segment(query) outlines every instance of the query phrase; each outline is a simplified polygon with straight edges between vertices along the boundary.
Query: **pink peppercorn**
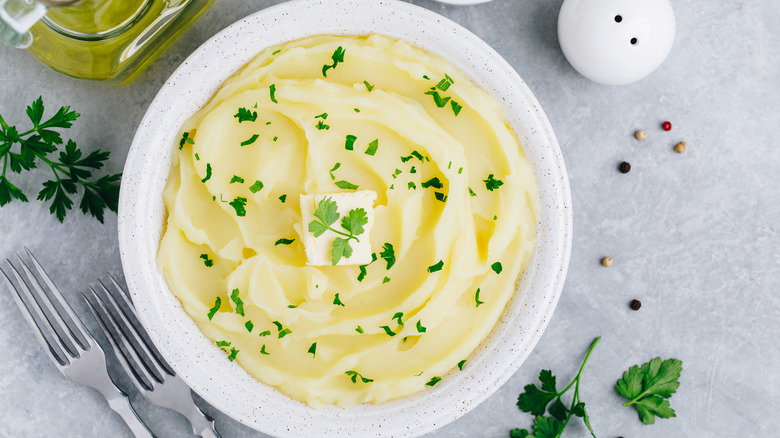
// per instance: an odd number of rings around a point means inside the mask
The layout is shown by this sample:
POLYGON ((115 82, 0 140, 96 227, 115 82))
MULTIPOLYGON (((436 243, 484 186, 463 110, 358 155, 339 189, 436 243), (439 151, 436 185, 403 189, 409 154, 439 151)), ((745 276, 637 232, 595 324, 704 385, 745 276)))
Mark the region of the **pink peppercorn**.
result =
POLYGON ((662 129, 665 131, 670 131, 672 128, 672 124, 668 121, 664 121, 662 124, 662 129))

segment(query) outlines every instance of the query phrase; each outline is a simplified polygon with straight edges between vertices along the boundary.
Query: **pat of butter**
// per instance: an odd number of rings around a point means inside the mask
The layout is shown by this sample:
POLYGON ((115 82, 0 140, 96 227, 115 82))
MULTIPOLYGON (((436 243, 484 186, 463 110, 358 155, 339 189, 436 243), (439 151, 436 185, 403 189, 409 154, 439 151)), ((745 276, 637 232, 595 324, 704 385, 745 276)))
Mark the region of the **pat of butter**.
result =
POLYGON ((341 225, 342 218, 348 216, 349 210, 362 208, 366 211, 368 221, 364 227, 364 232, 357 236, 358 241, 352 239, 348 242, 353 251, 349 258, 342 257, 336 265, 361 265, 370 263, 372 259, 370 240, 370 231, 374 221, 373 206, 377 197, 376 192, 368 190, 354 192, 307 195, 300 195, 300 202, 303 224, 304 237, 303 242, 307 258, 307 265, 314 266, 332 265, 332 251, 334 238, 344 237, 330 230, 326 231, 318 237, 308 230, 309 224, 316 219, 314 215, 316 208, 323 199, 329 198, 337 204, 337 210, 340 218, 330 227, 339 231, 346 232, 341 225))

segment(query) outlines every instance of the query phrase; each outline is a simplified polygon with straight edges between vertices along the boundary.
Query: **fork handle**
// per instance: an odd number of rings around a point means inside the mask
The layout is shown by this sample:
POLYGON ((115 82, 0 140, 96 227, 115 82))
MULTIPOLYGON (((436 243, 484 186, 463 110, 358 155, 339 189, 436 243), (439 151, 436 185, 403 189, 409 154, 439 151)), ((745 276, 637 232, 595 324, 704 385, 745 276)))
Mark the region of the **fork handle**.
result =
POLYGON ((155 438, 151 431, 148 428, 140 419, 135 410, 130 403, 128 398, 123 394, 120 393, 116 394, 104 394, 112 410, 119 414, 133 433, 136 438, 155 438))
POLYGON ((194 434, 204 438, 220 438, 220 436, 216 430, 214 421, 209 417, 190 399, 186 411, 181 413, 190 421, 194 434))

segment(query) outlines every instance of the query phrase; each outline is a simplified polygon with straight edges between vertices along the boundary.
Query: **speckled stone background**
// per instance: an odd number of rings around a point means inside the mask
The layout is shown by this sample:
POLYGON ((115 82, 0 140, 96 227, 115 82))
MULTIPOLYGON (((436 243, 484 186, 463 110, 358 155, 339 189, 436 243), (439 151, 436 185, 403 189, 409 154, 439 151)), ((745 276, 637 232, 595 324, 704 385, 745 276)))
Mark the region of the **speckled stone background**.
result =
MULTIPOLYGON (((767 437, 780 435, 780 213, 780 152, 777 146, 780 110, 780 9, 773 0, 674 1, 678 33, 670 56, 654 74, 636 84, 619 87, 600 86, 581 77, 569 66, 558 46, 556 24, 561 0, 500 0, 468 7, 447 6, 428 0, 412 0, 465 26, 489 43, 515 67, 541 102, 556 132, 569 168, 575 215, 574 243, 568 278, 555 315, 534 352, 511 380, 477 409, 428 437, 507 437, 511 427, 529 427, 533 418, 515 408, 516 395, 546 367, 568 382, 594 337, 603 336, 586 370, 581 390, 598 437, 767 437), (679 417, 645 427, 613 389, 623 370, 657 356, 680 358, 684 363, 681 388, 671 401, 679 417), (615 167, 624 159, 634 166, 629 174, 620 174, 615 167), (632 132, 641 128, 649 132, 646 142, 635 141, 632 132), (627 305, 634 297, 642 301, 642 308, 634 313, 627 305), (688 148, 684 154, 674 153, 673 146, 684 139, 688 148), (598 263, 605 254, 615 259, 608 270, 598 263), (674 123, 671 133, 660 130, 664 119, 674 123)), ((119 173, 137 125, 165 78, 200 44, 233 21, 279 1, 219 1, 135 82, 119 87, 76 81, 48 70, 22 51, 0 46, 0 114, 11 124, 25 124, 24 106, 42 94, 49 109, 69 104, 83 115, 68 134, 86 150, 100 147, 113 152, 107 168, 119 173)), ((96 392, 65 380, 49 361, 4 287, 0 291, 0 437, 123 437, 131 433, 96 392)), ((79 312, 87 312, 77 293, 105 271, 121 277, 114 213, 102 225, 73 211, 61 226, 41 202, 9 204, 0 210, 0 257, 10 257, 25 245, 35 253, 79 312)), ((161 437, 192 436, 183 417, 151 405, 135 394, 133 401, 154 432, 161 437)), ((223 437, 263 437, 206 405, 223 437)), ((41 173, 33 173, 14 179, 29 195, 37 192, 41 173)), ((586 436, 586 430, 576 420, 563 436, 586 436)))

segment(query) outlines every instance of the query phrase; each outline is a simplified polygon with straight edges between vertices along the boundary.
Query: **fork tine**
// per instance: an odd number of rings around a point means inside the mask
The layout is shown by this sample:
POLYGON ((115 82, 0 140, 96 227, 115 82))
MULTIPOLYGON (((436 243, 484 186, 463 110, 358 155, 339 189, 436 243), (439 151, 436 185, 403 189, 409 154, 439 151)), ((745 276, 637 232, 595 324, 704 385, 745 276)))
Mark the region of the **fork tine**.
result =
MULTIPOLYGON (((112 347, 119 362, 122 367, 133 382, 133 383, 140 392, 154 390, 140 374, 144 374, 143 370, 139 371, 130 362, 124 350, 118 344, 117 337, 122 338, 122 335, 117 336, 114 331, 108 328, 109 323, 106 309, 98 300, 98 307, 96 307, 88 297, 82 293, 82 297, 87 304, 90 311, 94 316, 112 347)), ((90 287, 93 298, 97 298, 94 290, 90 287)))
MULTIPOLYGON (((136 312, 134 306, 130 300, 128 294, 109 273, 108 275, 114 290, 118 291, 117 295, 120 295, 128 311, 125 311, 124 308, 115 301, 115 293, 107 293, 120 310, 124 319, 136 334, 137 338, 148 355, 152 357, 161 368, 168 374, 173 376, 176 375, 150 340, 146 332, 141 325, 136 312)), ((102 282, 100 282, 104 289, 108 290, 102 282)))
MULTIPOLYGON (((22 294, 19 291, 13 284, 5 272, 1 270, 0 271, 8 289, 12 292, 12 296, 31 328, 36 329, 39 335, 36 337, 43 347, 51 353, 51 357, 57 366, 65 366, 69 363, 68 356, 61 350, 61 346, 56 341, 52 342, 50 336, 57 338, 51 328, 45 324, 46 330, 42 329, 40 324, 36 320, 32 313, 32 311, 26 301, 31 300, 30 291, 21 279, 20 276, 9 260, 6 259, 8 265, 24 293, 26 300, 22 298, 22 294)), ((39 318, 43 318, 40 310, 36 305, 32 305, 39 318)))
MULTIPOLYGON (((74 311, 64 298, 61 293, 40 264, 27 247, 24 247, 24 249, 31 260, 36 270, 52 294, 59 303, 69 318, 76 326, 76 330, 73 329, 71 325, 64 322, 59 312, 55 312, 56 318, 60 320, 68 329, 82 349, 87 350, 91 347, 91 341, 90 334, 74 311)), ((24 263, 21 264, 27 273, 32 278, 32 274, 24 263)), ((51 302, 47 294, 46 301, 51 302)), ((34 284, 35 287, 38 281, 34 284)))

